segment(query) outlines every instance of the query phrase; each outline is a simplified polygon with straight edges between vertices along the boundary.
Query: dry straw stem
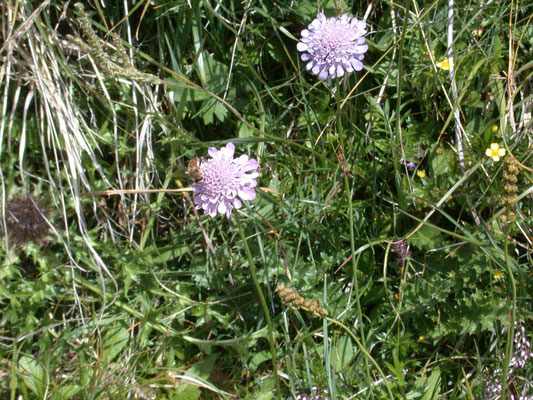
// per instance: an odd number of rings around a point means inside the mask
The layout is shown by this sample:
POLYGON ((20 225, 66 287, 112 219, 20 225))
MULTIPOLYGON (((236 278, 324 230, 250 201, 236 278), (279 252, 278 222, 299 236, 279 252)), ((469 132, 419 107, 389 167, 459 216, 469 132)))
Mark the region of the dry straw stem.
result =
MULTIPOLYGON (((145 189, 139 190, 135 189, 131 189, 115 190, 115 189, 100 191, 90 192, 91 195, 99 196, 102 195, 114 195, 131 194, 154 193, 184 193, 193 191, 193 187, 188 187, 180 189, 145 189)), ((282 194, 275 190, 267 187, 260 187, 257 189, 267 192, 282 196, 282 194)))
MULTIPOLYGON (((11 35, 2 49, 8 49, 5 62, 2 68, 0 80, 4 85, 3 104, 12 103, 14 110, 19 97, 11 97, 10 93, 26 93, 19 149, 19 168, 23 185, 28 192, 29 179, 45 179, 33 176, 25 170, 24 158, 26 154, 28 109, 33 105, 39 121, 37 133, 42 145, 42 163, 47 169, 50 192, 53 202, 62 212, 66 232, 68 232, 68 221, 66 207, 67 197, 73 201, 80 234, 90 255, 89 265, 97 271, 102 282, 104 273, 114 280, 100 256, 93 246, 89 237, 80 201, 80 193, 83 186, 89 188, 87 176, 81 160, 84 152, 99 167, 95 155, 87 141, 88 136, 82 115, 75 102, 70 79, 63 69, 66 62, 58 59, 61 52, 54 48, 55 44, 48 40, 55 37, 56 32, 49 32, 50 36, 43 36, 36 25, 42 23, 40 15, 50 3, 44 1, 37 10, 32 11, 29 5, 25 2, 19 4, 18 8, 12 9, 5 3, 1 4, 3 18, 7 19, 12 27, 17 19, 23 28, 11 35), (55 172, 48 169, 48 165, 55 165, 55 170, 64 172, 65 181, 59 180, 55 172), (13 76, 24 77, 24 81, 20 80, 11 80, 13 76), (29 90, 21 91, 22 86, 27 86, 29 90), (49 154, 53 154, 54 160, 49 160, 49 154)), ((72 264, 78 268, 83 269, 70 252, 68 234, 63 237, 55 230, 56 235, 61 239, 72 264)), ((6 132, 5 125, 1 124, 0 140, 2 144, 7 132, 8 146, 10 148, 11 124, 6 132)), ((73 290, 81 315, 83 314, 73 279, 73 290)), ((1 118, 5 121, 7 109, 3 106, 1 118)), ((74 279, 75 269, 70 269, 74 279)), ((37 155, 31 154, 32 159, 37 155)))

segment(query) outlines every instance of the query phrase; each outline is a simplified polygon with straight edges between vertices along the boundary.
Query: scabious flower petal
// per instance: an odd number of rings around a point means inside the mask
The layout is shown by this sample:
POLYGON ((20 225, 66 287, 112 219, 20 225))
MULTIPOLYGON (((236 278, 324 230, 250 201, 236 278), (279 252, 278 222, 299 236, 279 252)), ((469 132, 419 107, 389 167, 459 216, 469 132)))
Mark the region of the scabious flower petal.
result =
POLYGON ((256 196, 256 194, 254 190, 250 188, 244 188, 240 190, 239 190, 238 194, 241 199, 246 200, 253 200, 256 196))
MULTIPOLYGON (((238 198, 234 198, 232 202, 233 206, 237 209, 241 208, 242 204, 242 203, 238 198)), ((254 197, 255 199, 255 194, 254 197)))
POLYGON ((229 219, 233 208, 239 209, 242 205, 241 200, 252 200, 257 196, 254 189, 257 185, 256 178, 260 175, 256 170, 259 166, 258 161, 245 155, 234 158, 235 146, 231 141, 226 146, 219 149, 212 147, 207 150, 212 159, 202 160, 199 165, 203 180, 201 183, 193 183, 194 197, 194 201, 197 209, 201 209, 212 217, 214 217, 218 214, 225 214, 229 219))
POLYGON ((298 50, 304 52, 302 51, 307 51, 308 49, 308 45, 306 43, 300 42, 297 44, 297 48, 298 50))
POLYGON ((338 17, 328 18, 322 13, 318 13, 316 19, 311 22, 308 28, 301 32, 302 37, 297 46, 297 50, 303 53, 300 58, 307 63, 306 68, 323 80, 330 78, 341 77, 354 70, 358 71, 363 68, 364 53, 369 49, 365 44, 366 22, 344 14, 338 17))

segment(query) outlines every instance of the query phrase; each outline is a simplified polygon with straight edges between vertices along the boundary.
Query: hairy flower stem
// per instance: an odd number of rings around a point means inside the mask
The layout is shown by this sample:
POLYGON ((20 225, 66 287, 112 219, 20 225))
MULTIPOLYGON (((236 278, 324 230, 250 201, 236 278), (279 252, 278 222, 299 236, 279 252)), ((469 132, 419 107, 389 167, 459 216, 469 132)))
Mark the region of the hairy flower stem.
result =
POLYGON ((505 264, 506 270, 511 288, 512 303, 511 306, 511 312, 509 324, 509 328, 507 334, 507 340, 504 364, 502 370, 502 385, 501 398, 505 399, 506 390, 509 366, 510 361, 513 351, 514 331, 514 327, 516 319, 516 283, 510 266, 508 254, 508 243, 507 228, 505 228, 504 248, 505 264))
MULTIPOLYGON (((402 90, 405 79, 403 71, 404 69, 404 62, 403 64, 404 54, 405 40, 407 33, 408 16, 410 12, 410 3, 407 1, 405 9, 405 14, 399 42, 399 50, 397 63, 398 67, 398 72, 396 80, 397 93, 396 116, 396 131, 393 135, 391 131, 392 143, 397 143, 403 146, 402 129, 402 112, 401 108, 403 91, 402 90)), ((395 179, 395 184, 397 192, 397 198, 400 209, 406 210, 407 208, 406 196, 403 192, 402 185, 402 176, 400 170, 400 154, 398 150, 398 146, 392 146, 393 157, 394 161, 395 179)))
POLYGON ((275 339, 273 333, 273 325, 265 298, 260 286, 254 261, 250 250, 247 241, 240 219, 239 213, 235 213, 235 217, 248 261, 254 285, 256 289, 266 319, 268 332, 268 340, 270 346, 274 377, 276 388, 275 398, 280 398, 281 392, 277 366, 276 347, 275 339))
MULTIPOLYGON (((349 178, 345 173, 344 175, 344 183, 348 201, 348 213, 350 237, 350 251, 352 260, 353 274, 353 285, 357 308, 357 318, 362 342, 362 346, 366 347, 362 313, 361 307, 358 281, 357 274, 357 260, 356 258, 353 213, 352 194, 349 178)), ((341 147, 344 151, 344 133, 341 116, 342 106, 339 83, 337 81, 336 86, 337 116, 337 133, 341 147)), ((367 362, 365 362, 365 373, 368 384, 372 382, 367 362)), ((365 350, 364 354, 369 354, 365 350)))

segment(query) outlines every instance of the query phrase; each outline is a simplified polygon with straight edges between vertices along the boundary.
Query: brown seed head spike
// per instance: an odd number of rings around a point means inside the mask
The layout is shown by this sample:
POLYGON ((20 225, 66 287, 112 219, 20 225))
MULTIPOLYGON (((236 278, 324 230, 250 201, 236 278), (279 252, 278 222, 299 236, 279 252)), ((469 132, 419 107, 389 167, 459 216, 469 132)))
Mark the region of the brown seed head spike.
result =
POLYGON ((327 310, 319 305, 318 300, 308 300, 302 297, 295 289, 291 288, 278 284, 277 288, 278 294, 285 305, 290 306, 304 310, 310 312, 313 316, 318 317, 327 317, 327 310))

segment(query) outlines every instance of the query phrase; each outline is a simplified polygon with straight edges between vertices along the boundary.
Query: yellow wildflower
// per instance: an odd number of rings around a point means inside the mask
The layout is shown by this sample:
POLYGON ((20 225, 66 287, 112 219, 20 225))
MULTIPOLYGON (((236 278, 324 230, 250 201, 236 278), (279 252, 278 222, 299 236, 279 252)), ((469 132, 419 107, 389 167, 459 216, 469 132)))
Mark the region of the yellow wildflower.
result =
POLYGON ((499 130, 499 129, 498 125, 493 125, 492 128, 492 132, 495 133, 499 130))
POLYGON ((498 279, 497 280, 504 278, 503 277, 502 271, 498 270, 494 271, 493 275, 494 279, 498 279))
POLYGON ((426 174, 424 170, 418 170, 417 172, 417 176, 420 178, 425 178, 426 176, 426 174))
POLYGON ((448 58, 445 58, 445 59, 441 61, 436 63, 436 66, 444 70, 449 70, 451 66, 449 62, 448 58))
POLYGON ((492 158, 494 162, 496 162, 500 161, 500 158, 504 156, 506 152, 504 148, 500 148, 498 143, 492 143, 485 153, 487 156, 492 158))
POLYGON ((419 337, 419 341, 423 341, 425 338, 426 337, 422 335, 420 336, 419 337))

